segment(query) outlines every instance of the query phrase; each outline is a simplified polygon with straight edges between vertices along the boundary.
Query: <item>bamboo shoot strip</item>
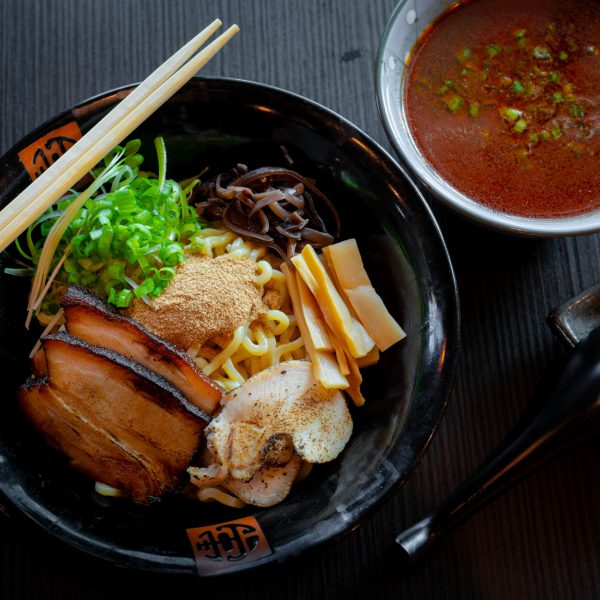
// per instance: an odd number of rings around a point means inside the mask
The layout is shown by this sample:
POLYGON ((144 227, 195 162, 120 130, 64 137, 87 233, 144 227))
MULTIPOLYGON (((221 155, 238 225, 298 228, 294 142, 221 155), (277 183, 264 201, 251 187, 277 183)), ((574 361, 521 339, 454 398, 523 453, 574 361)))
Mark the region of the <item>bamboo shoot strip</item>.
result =
MULTIPOLYGON (((125 106, 125 112, 120 108, 133 94, 121 102, 110 114, 118 111, 110 131, 93 129, 64 155, 65 157, 95 130, 93 145, 84 147, 89 149, 77 155, 76 160, 71 166, 67 166, 67 173, 63 173, 64 167, 53 171, 54 180, 44 177, 52 171, 48 169, 35 183, 43 178, 46 186, 40 190, 38 185, 31 192, 32 184, 0 213, 0 250, 5 248, 76 182, 105 156, 114 146, 118 144, 187 82, 199 70, 240 30, 234 25, 195 56, 158 87, 154 84, 155 89, 142 99, 134 106, 129 101, 125 106)), ((55 163, 59 166, 64 157, 55 163)), ((174 68, 172 63, 169 68, 174 68)))

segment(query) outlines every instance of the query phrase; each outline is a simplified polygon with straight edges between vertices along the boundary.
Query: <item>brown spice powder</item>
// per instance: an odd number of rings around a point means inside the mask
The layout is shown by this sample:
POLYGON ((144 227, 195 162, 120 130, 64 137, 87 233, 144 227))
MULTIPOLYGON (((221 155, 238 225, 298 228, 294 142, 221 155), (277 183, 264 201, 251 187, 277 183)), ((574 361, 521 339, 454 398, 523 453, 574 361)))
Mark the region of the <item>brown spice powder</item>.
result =
POLYGON ((141 301, 136 302, 128 314, 153 332, 186 350, 194 345, 200 345, 217 335, 228 334, 241 325, 248 324, 266 312, 267 308, 262 301, 262 288, 255 283, 256 265, 250 260, 225 254, 216 258, 190 254, 179 267, 175 276, 166 289, 150 306, 141 301))

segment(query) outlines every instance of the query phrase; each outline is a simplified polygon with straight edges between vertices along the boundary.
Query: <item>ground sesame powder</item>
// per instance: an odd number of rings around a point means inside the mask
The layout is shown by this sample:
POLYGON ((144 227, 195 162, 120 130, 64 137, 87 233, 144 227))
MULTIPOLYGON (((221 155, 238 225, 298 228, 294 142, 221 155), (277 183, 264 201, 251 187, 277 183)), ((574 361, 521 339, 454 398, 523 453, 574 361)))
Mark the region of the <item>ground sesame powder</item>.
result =
POLYGON ((230 333, 241 325, 250 323, 268 310, 262 300, 262 288, 255 283, 256 267, 254 261, 225 254, 214 259, 201 255, 189 255, 179 267, 175 276, 162 294, 152 301, 152 307, 139 300, 128 313, 153 332, 186 350, 192 346, 199 345, 216 336, 230 333))

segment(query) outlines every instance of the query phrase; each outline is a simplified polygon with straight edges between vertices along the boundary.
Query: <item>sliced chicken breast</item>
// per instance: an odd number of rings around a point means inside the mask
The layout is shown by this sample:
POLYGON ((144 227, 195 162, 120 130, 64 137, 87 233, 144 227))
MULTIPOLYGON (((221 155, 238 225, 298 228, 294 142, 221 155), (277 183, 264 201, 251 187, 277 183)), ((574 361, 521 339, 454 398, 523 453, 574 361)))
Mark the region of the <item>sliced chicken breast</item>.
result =
POLYGON ((276 505, 285 499, 302 466, 302 459, 295 454, 285 466, 272 466, 266 465, 260 468, 249 482, 244 482, 228 478, 221 486, 246 503, 261 507, 268 507, 276 505))
POLYGON ((274 440, 285 440, 287 435, 297 453, 305 460, 312 463, 320 463, 334 460, 345 446, 352 432, 352 420, 344 398, 340 391, 326 389, 315 380, 311 363, 304 361, 288 361, 259 373, 234 390, 223 395, 224 407, 206 430, 207 445, 211 462, 207 468, 194 467, 188 470, 195 485, 202 486, 229 478, 246 482, 250 481, 263 466, 273 461, 272 456, 274 440))

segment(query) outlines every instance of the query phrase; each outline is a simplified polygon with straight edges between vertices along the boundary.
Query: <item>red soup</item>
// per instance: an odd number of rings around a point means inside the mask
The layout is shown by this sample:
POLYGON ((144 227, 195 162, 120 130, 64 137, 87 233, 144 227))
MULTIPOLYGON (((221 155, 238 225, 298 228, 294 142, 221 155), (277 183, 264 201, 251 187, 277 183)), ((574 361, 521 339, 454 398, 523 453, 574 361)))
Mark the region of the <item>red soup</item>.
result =
POLYGON ((421 37, 411 55, 405 80, 405 104, 408 121, 417 146, 439 174, 464 194, 496 210, 517 215, 554 217, 577 214, 600 207, 600 0, 474 0, 459 5, 442 15, 421 37))

